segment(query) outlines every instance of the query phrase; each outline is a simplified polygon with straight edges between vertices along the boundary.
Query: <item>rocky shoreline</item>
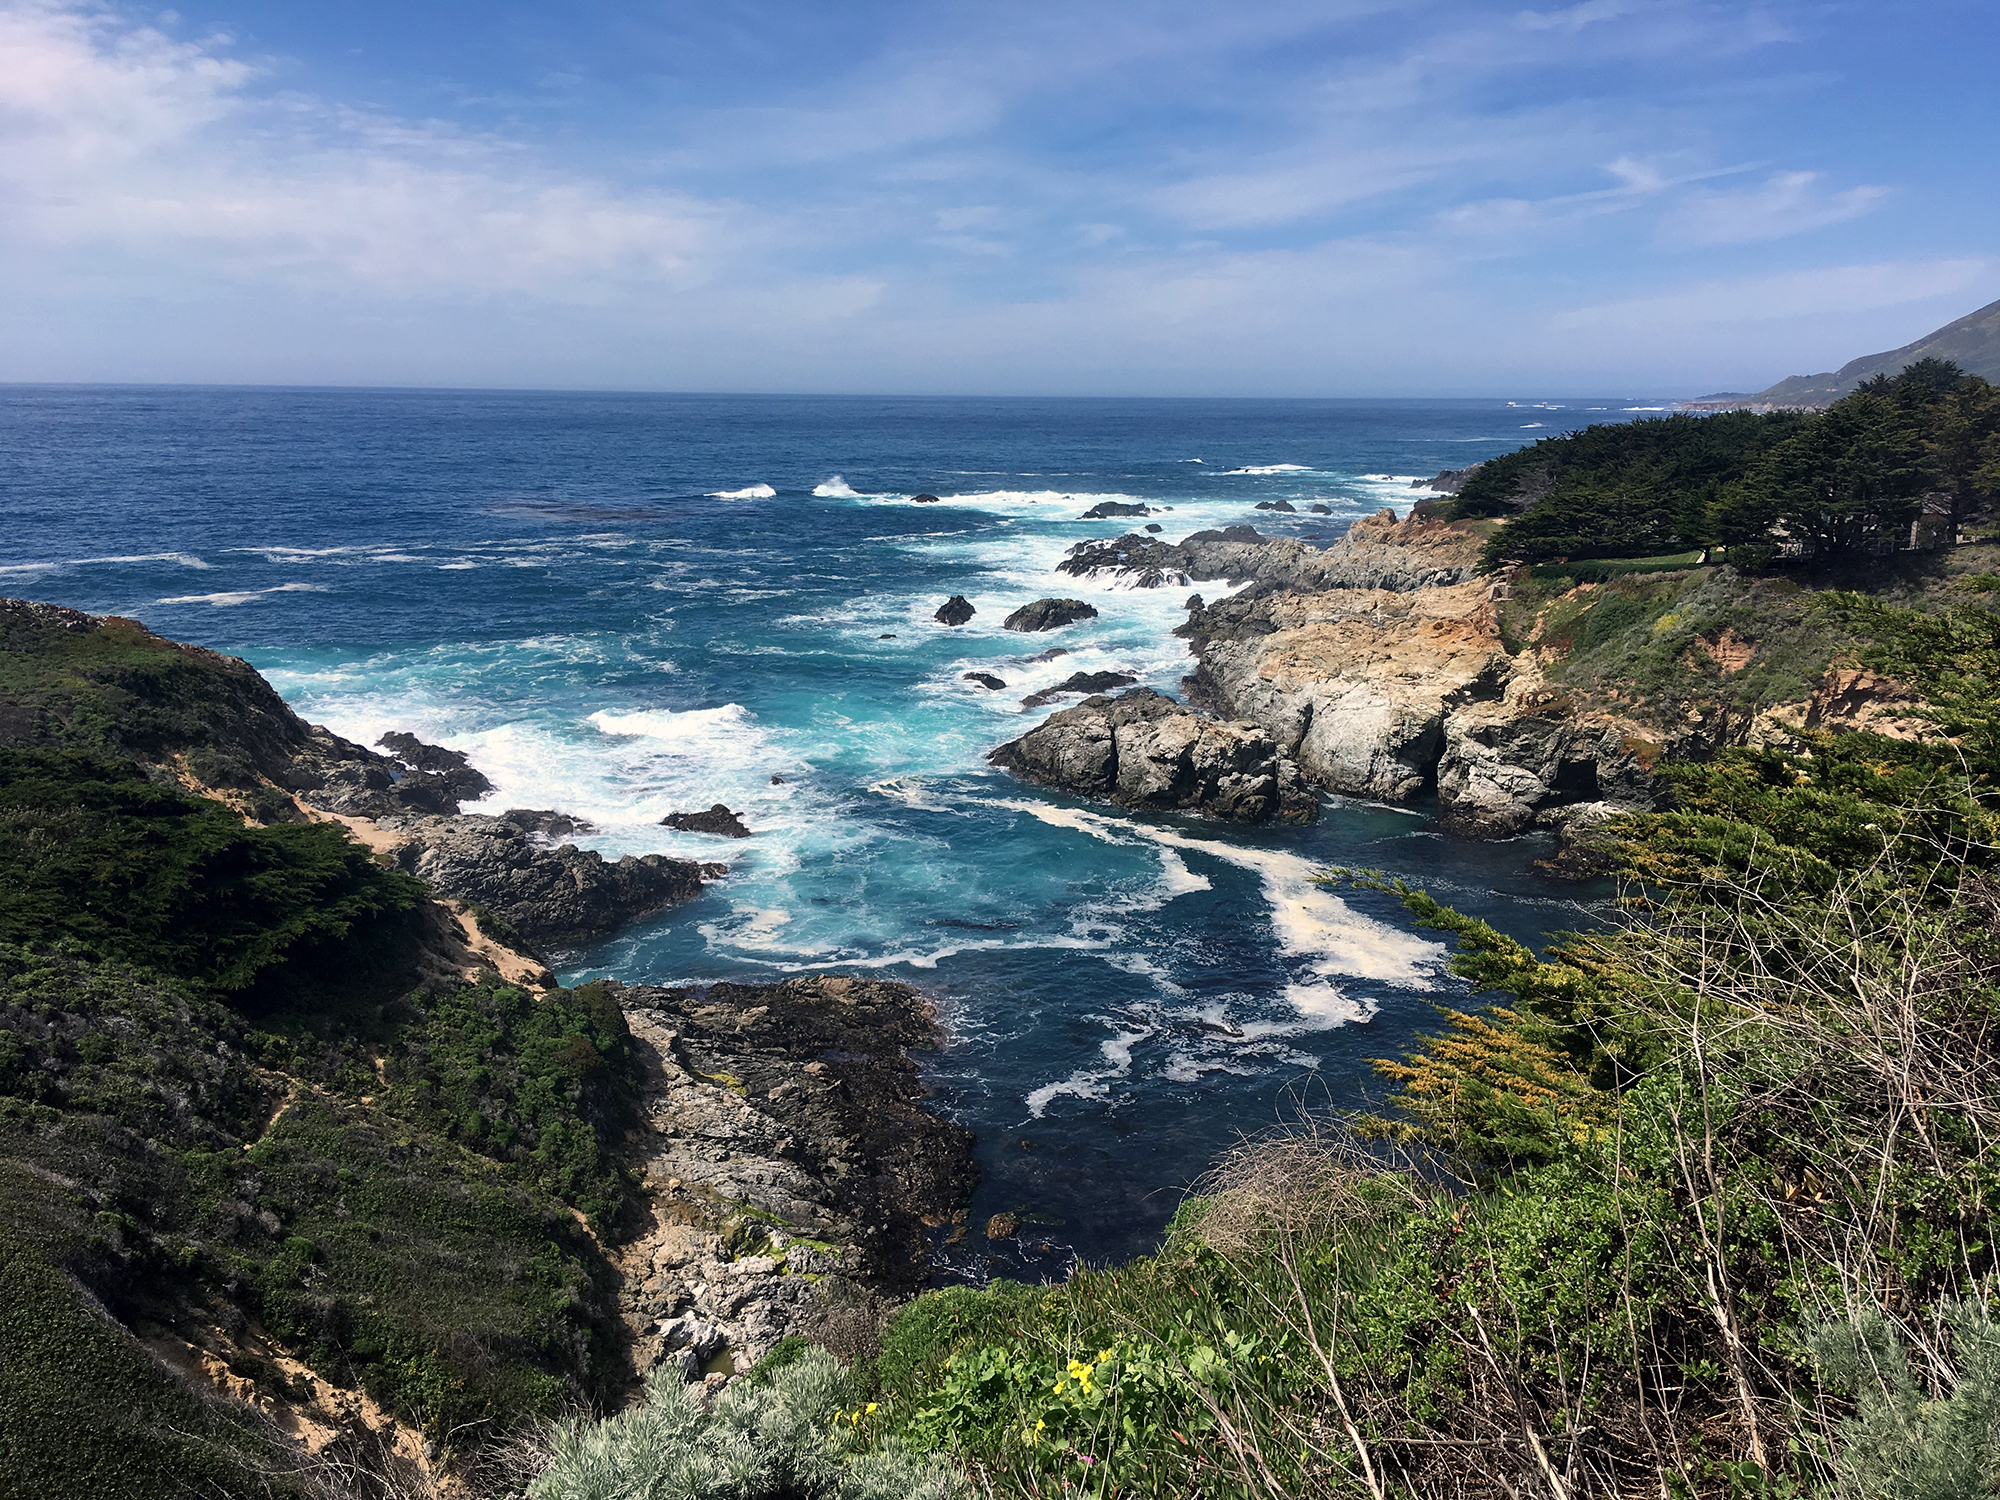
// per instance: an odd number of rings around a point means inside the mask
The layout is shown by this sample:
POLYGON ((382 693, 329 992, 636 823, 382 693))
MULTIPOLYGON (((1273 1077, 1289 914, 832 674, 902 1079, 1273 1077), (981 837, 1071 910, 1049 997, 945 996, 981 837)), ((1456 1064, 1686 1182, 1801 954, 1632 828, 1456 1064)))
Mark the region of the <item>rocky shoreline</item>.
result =
POLYGON ((1658 803, 1650 767, 1661 749, 1657 732, 1629 717, 1578 704, 1547 681, 1534 654, 1509 652, 1497 608, 1510 582, 1477 573, 1483 538, 1470 526, 1384 511, 1358 521, 1330 547, 1264 537, 1247 525, 1196 533, 1175 544, 1140 533, 1074 546, 1059 571, 1146 589, 1214 581, 1249 586, 1213 602, 1190 598, 1188 620, 1176 630, 1196 657, 1184 705, 1145 691, 1091 699, 994 751, 990 760, 1038 783, 1144 810, 1190 810, 1228 819, 1310 821, 1311 788, 1394 804, 1434 794, 1443 828, 1475 837, 1508 837, 1533 827, 1579 826, 1658 803))

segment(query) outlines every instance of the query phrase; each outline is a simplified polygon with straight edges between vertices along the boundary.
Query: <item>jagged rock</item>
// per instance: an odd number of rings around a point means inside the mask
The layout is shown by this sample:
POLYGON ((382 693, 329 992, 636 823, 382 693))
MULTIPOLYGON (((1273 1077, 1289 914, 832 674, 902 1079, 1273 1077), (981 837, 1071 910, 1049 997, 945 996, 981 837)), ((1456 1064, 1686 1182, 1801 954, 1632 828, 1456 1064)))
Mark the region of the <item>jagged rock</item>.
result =
POLYGON ((1202 595, 1198 593, 1189 596, 1182 607, 1187 611, 1199 611, 1205 607, 1202 595))
POLYGON ((1096 696, 1071 709, 1059 711, 1027 735, 996 748, 987 759, 1031 780, 1143 810, 1190 810, 1243 822, 1316 820, 1318 801, 1301 785, 1296 764, 1278 753, 1263 729, 1248 723, 1224 723, 1203 717, 1153 689, 1136 688, 1117 697, 1096 696))
POLYGON ((560 945, 602 936, 635 919, 697 896, 701 888, 701 867, 694 862, 657 855, 625 856, 614 863, 568 844, 552 850, 538 844, 509 819, 481 815, 433 816, 404 822, 384 819, 382 826, 404 836, 392 854, 399 867, 425 881, 437 894, 486 908, 534 945, 560 945))
POLYGON ((704 812, 672 812, 661 819, 661 825, 683 831, 698 832, 735 838, 748 838, 752 833, 742 822, 739 815, 731 811, 725 804, 717 803, 704 812))
POLYGON ((531 835, 545 840, 552 845, 561 843, 578 834, 588 834, 595 831, 595 826, 585 819, 553 810, 509 809, 502 813, 501 817, 531 835))
POLYGON ((934 614, 934 619, 940 623, 954 627, 961 626, 972 618, 976 612, 975 607, 961 595, 954 595, 943 604, 934 614))
POLYGON ((1099 503, 1079 517, 1084 520, 1131 516, 1143 516, 1151 513, 1151 508, 1143 504, 1134 504, 1107 500, 1099 503))
POLYGON ((941 503, 941 498, 935 495, 927 492, 917 494, 911 498, 913 503, 924 504, 930 504, 941 503))
POLYGON ((990 674, 978 672, 969 672, 962 675, 964 680, 976 683, 989 690, 1004 690, 1007 684, 1002 680, 990 674))
POLYGON ((491 794, 495 789, 490 781, 470 764, 469 758, 463 753, 427 743, 407 732, 391 731, 378 738, 377 746, 387 750, 407 769, 437 776, 455 802, 474 801, 491 794))
POLYGON ((1098 611, 1088 603, 1073 599, 1045 598, 1023 606, 1010 614, 1002 621, 1003 629, 1020 632, 1038 632, 1062 627, 1080 621, 1097 617, 1098 611))
POLYGON ((960 1218, 976 1177, 969 1132, 924 1111, 922 1082, 905 1049, 935 1046, 939 1038, 931 1007, 909 986, 823 975, 778 983, 683 989, 606 985, 624 1012, 648 1078, 642 1101, 643 1130, 632 1151, 651 1188, 651 1226, 618 1251, 623 1276, 620 1300, 639 1369, 660 1364, 690 1380, 724 1355, 741 1371, 789 1333, 822 1340, 845 1318, 873 1327, 885 1298, 905 1298, 926 1284, 932 1264, 928 1227, 960 1218))
POLYGON ((1322 585, 1312 593, 1267 581, 1194 612, 1176 632, 1191 641, 1201 661, 1189 686, 1197 702, 1258 723, 1310 781, 1339 793, 1401 803, 1434 785, 1443 827, 1484 837, 1517 834, 1554 810, 1599 801, 1625 808, 1650 807, 1656 798, 1647 766, 1660 749, 1656 735, 1626 717, 1600 709, 1582 710, 1545 682, 1533 654, 1508 655, 1495 605, 1507 582, 1470 577, 1478 538, 1437 521, 1394 521, 1386 514, 1360 521, 1317 569, 1322 585))
POLYGON ((1457 494, 1482 465, 1474 464, 1460 469, 1443 471, 1431 479, 1418 479, 1411 482, 1411 488, 1425 489, 1452 494, 1457 494))
POLYGON ((1262 582, 1293 589, 1363 588, 1412 589, 1460 582, 1476 575, 1482 543, 1471 529, 1415 518, 1399 522, 1390 510, 1359 520, 1332 545, 1321 550, 1296 539, 1265 538, 1248 525, 1194 533, 1176 545, 1134 532, 1108 542, 1085 542, 1072 547, 1057 571, 1077 577, 1113 576, 1141 588, 1213 580, 1262 582))
POLYGON ((1111 671, 1093 673, 1076 673, 1062 683, 1027 696, 1021 700, 1024 707, 1033 708, 1044 706, 1062 696, 1081 694, 1095 694, 1135 684, 1138 679, 1130 674, 1111 671))
POLYGON ((1258 502, 1254 508, 1263 510, 1286 513, 1296 513, 1295 508, 1286 500, 1281 499, 1274 502, 1258 502))

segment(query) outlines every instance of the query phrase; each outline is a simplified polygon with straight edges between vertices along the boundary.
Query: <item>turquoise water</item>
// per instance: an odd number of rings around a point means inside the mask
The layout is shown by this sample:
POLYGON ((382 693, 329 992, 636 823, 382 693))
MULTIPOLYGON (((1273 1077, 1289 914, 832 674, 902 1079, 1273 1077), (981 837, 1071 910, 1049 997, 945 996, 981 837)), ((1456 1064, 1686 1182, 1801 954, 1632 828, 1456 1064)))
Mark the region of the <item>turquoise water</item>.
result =
POLYGON ((1441 970, 1445 950, 1386 900, 1316 889, 1308 877, 1327 863, 1386 868, 1525 938, 1587 920, 1574 891, 1535 874, 1536 837, 1491 846, 1442 837, 1425 813, 1328 799, 1317 827, 1245 831, 1189 818, 1141 818, 1020 784, 984 765, 985 752, 1041 719, 1018 700, 1075 672, 1118 669, 1171 693, 1192 663, 1172 634, 1188 590, 1126 591, 1053 573, 1068 546, 1144 523, 1078 518, 1104 498, 1156 505, 1167 537, 1231 523, 1330 541, 1357 515, 1419 499, 1410 480, 1516 447, 1561 425, 1616 416, 1616 402, 1528 412, 1501 402, 1060 401, 0 387, 0 591, 137 617, 160 632, 248 657, 302 713, 364 743, 397 728, 467 751, 500 789, 483 809, 556 806, 598 824, 586 847, 726 860, 732 872, 695 902, 564 960, 563 975, 678 983, 838 969, 912 982, 934 997, 950 1041, 925 1063, 939 1106, 976 1130, 985 1175, 974 1217, 1012 1209, 1034 1226, 1019 1245, 965 1252, 965 1270, 1037 1275, 1146 1248, 1215 1149, 1297 1107, 1351 1107, 1372 1091, 1367 1059, 1398 1053, 1463 988, 1441 970), (1047 593, 1089 598, 1100 618, 1046 636, 1003 633, 1004 613, 1047 593), (663 814, 717 803, 740 810, 755 836, 739 842, 660 828, 663 814), (957 631, 930 617, 955 592, 979 612, 957 631), (976 669, 1008 683, 993 693, 963 679, 976 669), (1284 497, 1297 515, 1254 510, 1284 497))

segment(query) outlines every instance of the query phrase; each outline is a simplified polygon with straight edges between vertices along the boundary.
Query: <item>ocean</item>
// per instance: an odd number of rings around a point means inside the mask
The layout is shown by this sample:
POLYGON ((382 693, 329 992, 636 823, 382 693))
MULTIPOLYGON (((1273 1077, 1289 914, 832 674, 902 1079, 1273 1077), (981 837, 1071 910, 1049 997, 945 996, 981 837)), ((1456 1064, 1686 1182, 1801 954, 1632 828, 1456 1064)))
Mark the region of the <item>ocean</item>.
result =
POLYGON ((1304 1110, 1357 1109, 1382 1093, 1369 1060, 1402 1054, 1466 988, 1445 971, 1446 947, 1386 897, 1324 890, 1310 878, 1329 864, 1383 869, 1525 940, 1589 923, 1603 894, 1543 879, 1544 835, 1486 844, 1440 835, 1427 811, 1326 798, 1318 825, 1247 830, 1188 817, 1142 817, 1013 781, 984 757, 1046 716, 1020 700, 1079 671, 1118 670, 1174 695, 1192 660, 1174 636, 1189 589, 1124 590, 1055 574, 1067 547, 1146 523, 1079 518, 1104 499, 1151 505, 1168 539, 1226 524, 1331 541, 1357 516, 1421 499, 1416 480, 1588 421, 1624 420, 1619 402, 1170 400, 801 398, 630 394, 0 386, 0 592, 137 618, 160 633, 248 658, 304 716, 365 744, 396 728, 466 752, 499 790, 470 811, 556 807, 597 825, 577 842, 608 854, 659 852, 731 865, 701 898, 564 959, 560 977, 674 984, 834 971, 907 981, 934 998, 948 1041, 922 1061, 937 1107, 975 1130, 983 1176, 972 1220, 1009 1210, 1026 1226, 1017 1241, 956 1247, 952 1275, 1041 1278, 1146 1250, 1218 1149, 1304 1110), (1005 613, 1045 594, 1089 599, 1099 618, 1042 636, 1003 632, 1005 613), (720 802, 740 811, 754 836, 740 841, 661 828, 663 815, 720 802), (955 593, 978 612, 957 630, 931 617, 955 593))

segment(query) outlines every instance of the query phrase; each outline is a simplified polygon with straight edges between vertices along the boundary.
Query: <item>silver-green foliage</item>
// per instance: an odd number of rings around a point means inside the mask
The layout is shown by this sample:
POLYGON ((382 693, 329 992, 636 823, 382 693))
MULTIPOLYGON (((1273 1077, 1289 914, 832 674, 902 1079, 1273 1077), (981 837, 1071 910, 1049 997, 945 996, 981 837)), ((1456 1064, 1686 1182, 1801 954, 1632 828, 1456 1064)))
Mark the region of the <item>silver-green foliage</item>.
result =
POLYGON ((600 1422, 568 1422, 553 1435, 551 1462, 528 1490, 529 1500, 956 1500, 965 1490, 959 1474, 942 1460, 918 1457, 891 1443, 873 1452, 851 1452, 853 1426, 840 1418, 850 1390, 845 1373, 831 1355, 816 1347, 760 1384, 739 1381, 705 1412, 694 1389, 667 1375, 650 1378, 646 1403, 600 1422))
POLYGON ((1871 1310, 1854 1320, 1830 1325, 1815 1339, 1814 1352, 1825 1380, 1853 1396, 1857 1413, 1835 1425, 1839 1448, 1834 1464, 1841 1500, 1987 1500, 2000 1486, 2000 1326, 1982 1304, 1968 1301, 1950 1304, 1944 1311, 1958 1371, 1941 1398, 1930 1400, 1911 1371, 1905 1345, 1885 1317, 1871 1310))

